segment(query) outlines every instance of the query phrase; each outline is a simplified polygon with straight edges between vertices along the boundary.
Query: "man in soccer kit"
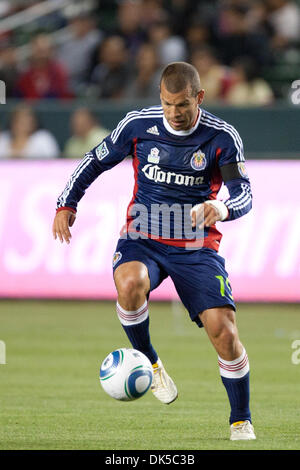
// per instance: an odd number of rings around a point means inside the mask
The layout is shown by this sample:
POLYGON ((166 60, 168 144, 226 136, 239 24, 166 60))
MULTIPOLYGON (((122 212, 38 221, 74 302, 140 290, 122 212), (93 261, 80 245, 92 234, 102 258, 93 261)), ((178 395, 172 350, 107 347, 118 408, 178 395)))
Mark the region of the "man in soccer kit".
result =
POLYGON ((156 398, 167 405, 178 397, 176 385, 168 374, 150 341, 148 301, 150 292, 159 286, 166 277, 171 277, 180 299, 189 313, 191 319, 200 327, 204 327, 217 353, 221 378, 227 392, 231 409, 230 419, 230 440, 246 440, 255 439, 249 404, 249 363, 246 351, 239 338, 235 317, 235 305, 223 258, 217 253, 222 236, 215 226, 217 221, 231 221, 244 215, 253 207, 250 183, 245 167, 242 141, 235 128, 202 108, 204 94, 197 71, 193 66, 184 62, 176 62, 166 66, 162 73, 160 86, 161 96, 161 105, 130 112, 100 144, 87 153, 72 175, 63 192, 59 197, 53 227, 53 237, 69 243, 71 238, 69 227, 74 224, 78 203, 91 183, 103 172, 112 168, 129 155, 133 157, 134 180, 133 195, 127 210, 126 219, 113 258, 114 279, 118 295, 116 310, 119 319, 132 347, 144 353, 152 362, 154 375, 151 388, 156 398), (217 195, 224 182, 230 195, 226 201, 217 200, 217 195))

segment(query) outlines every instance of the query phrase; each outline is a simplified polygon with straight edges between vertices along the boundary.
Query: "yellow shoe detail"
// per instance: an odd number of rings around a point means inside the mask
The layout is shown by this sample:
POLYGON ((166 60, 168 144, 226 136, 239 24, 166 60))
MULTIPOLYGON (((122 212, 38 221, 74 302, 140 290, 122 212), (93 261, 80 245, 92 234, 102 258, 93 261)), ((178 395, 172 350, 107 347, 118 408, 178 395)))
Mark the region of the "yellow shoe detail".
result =
POLYGON ((256 439, 256 438, 253 427, 249 420, 244 420, 246 421, 240 421, 233 423, 230 427, 230 440, 236 441, 239 440, 251 440, 256 439))
POLYGON ((232 424, 234 427, 239 425, 245 422, 246 421, 238 421, 236 422, 235 422, 232 424))

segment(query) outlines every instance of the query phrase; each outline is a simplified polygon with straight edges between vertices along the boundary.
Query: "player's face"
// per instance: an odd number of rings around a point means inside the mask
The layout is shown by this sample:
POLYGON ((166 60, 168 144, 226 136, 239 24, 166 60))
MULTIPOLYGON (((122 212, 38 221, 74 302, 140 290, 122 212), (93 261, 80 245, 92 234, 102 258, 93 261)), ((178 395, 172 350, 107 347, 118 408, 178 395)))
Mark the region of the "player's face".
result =
POLYGON ((192 96, 190 87, 177 93, 170 93, 165 87, 163 81, 161 84, 161 90, 160 97, 165 117, 171 127, 175 130, 189 130, 194 124, 198 114, 198 106, 202 103, 204 95, 204 90, 200 91, 197 96, 192 96))

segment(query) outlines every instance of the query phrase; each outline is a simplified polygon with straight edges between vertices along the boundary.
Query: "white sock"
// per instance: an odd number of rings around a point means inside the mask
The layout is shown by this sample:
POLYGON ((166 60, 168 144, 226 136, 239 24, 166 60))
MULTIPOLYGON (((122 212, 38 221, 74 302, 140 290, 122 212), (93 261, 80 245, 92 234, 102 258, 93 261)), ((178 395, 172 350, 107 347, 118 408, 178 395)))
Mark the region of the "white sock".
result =
POLYGON ((247 354, 245 349, 243 347, 243 351, 240 357, 232 361, 227 361, 218 356, 218 360, 220 372, 220 376, 228 378, 241 378, 248 373, 249 369, 249 363, 247 354))
POLYGON ((135 325, 141 323, 147 318, 149 314, 148 309, 148 304, 147 300, 146 300, 143 305, 136 310, 134 311, 128 311, 122 308, 118 302, 117 302, 116 306, 117 312, 119 319, 122 324, 123 325, 128 326, 135 325))

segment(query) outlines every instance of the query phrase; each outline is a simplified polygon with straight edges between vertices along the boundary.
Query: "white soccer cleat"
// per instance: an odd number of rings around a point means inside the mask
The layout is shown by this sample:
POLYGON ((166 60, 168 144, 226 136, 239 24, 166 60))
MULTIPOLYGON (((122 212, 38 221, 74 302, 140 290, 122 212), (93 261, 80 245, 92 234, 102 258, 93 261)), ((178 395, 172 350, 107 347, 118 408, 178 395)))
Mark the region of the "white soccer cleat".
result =
POLYGON ((256 437, 254 433, 254 429, 250 421, 246 420, 247 421, 239 421, 235 423, 233 423, 230 427, 231 433, 230 440, 234 441, 235 440, 252 440, 256 439, 256 437))
POLYGON ((153 369, 153 373, 154 373, 152 382, 151 389, 155 397, 163 403, 169 404, 176 400, 178 394, 176 386, 173 381, 166 372, 164 367, 160 359, 156 363, 152 365, 153 369))

